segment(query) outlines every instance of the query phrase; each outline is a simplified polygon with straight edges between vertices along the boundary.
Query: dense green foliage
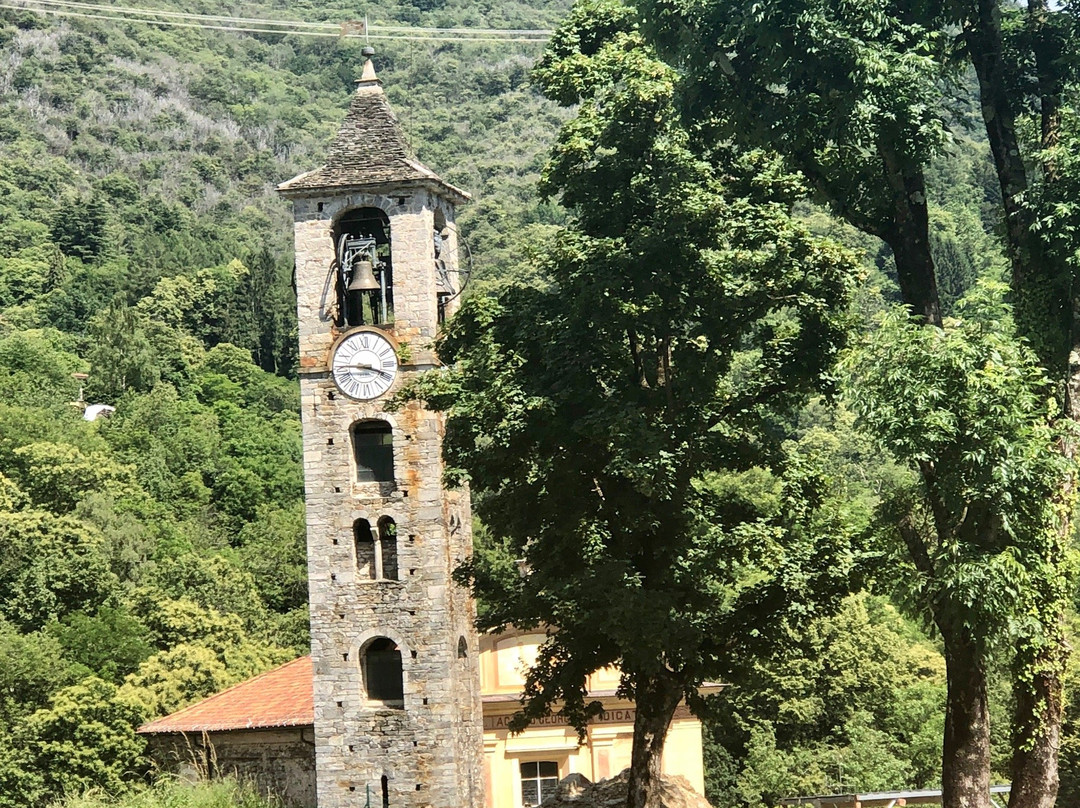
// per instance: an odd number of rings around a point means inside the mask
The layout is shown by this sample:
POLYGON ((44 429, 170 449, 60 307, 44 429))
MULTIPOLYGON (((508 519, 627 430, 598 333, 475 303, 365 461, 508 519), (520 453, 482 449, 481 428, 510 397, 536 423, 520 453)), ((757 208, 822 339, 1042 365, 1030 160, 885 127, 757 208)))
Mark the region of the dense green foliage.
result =
POLYGON ((163 714, 302 652, 306 643, 305 594, 296 581, 304 560, 302 523, 294 516, 303 497, 294 384, 256 368, 247 352, 222 342, 184 367, 191 385, 185 397, 163 380, 144 392, 122 392, 114 419, 86 422, 73 404, 79 385, 67 370, 87 365, 65 347, 77 344, 70 336, 45 328, 0 337, 4 381, 11 394, 0 410, 0 478, 6 503, 0 514, 0 639, 8 663, 0 726, 5 748, 0 805, 25 805, 95 786, 116 790, 147 766, 133 728, 150 717, 163 714), (267 569, 262 545, 269 533, 283 565, 267 569), (255 576, 245 561, 253 554, 264 564, 255 576), (40 375, 57 368, 52 384, 40 384, 40 375))
MULTIPOLYGON (((975 0, 937 4, 854 4, 769 0, 751 7, 728 0, 643 0, 634 4, 651 41, 681 70, 686 111, 705 148, 717 138, 776 150, 812 183, 818 198, 854 227, 889 244, 903 301, 914 318, 942 328, 944 303, 956 301, 956 281, 978 265, 934 235, 928 185, 948 155, 953 133, 979 131, 990 147, 995 193, 988 193, 1009 269, 1009 289, 1019 326, 1008 339, 1026 338, 1058 395, 1058 411, 1046 413, 1038 396, 1020 395, 998 412, 1008 394, 980 395, 976 385, 943 387, 927 374, 899 374, 893 383, 871 382, 865 408, 871 426, 889 433, 888 439, 919 475, 917 496, 888 514, 914 567, 935 592, 922 600, 943 639, 949 683, 942 772, 944 803, 987 807, 993 757, 987 676, 991 661, 980 633, 1014 619, 1013 603, 992 590, 1004 578, 1024 595, 1013 647, 1014 733, 1010 804, 1017 808, 1052 808, 1058 792, 1058 750, 1069 645, 1064 634, 1071 585, 1068 559, 1075 499, 1075 441, 1043 439, 1039 452, 1060 454, 1064 462, 1028 465, 1023 479, 993 480, 994 474, 1019 470, 1001 454, 1027 454, 1032 445, 1017 425, 1080 420, 1080 378, 1074 358, 1080 346, 1075 288, 1076 242, 1071 227, 1070 162, 1059 149, 1071 130, 1078 90, 1076 8, 1042 1, 975 0), (1017 561, 1004 575, 983 568, 1000 551, 1017 561), (977 604, 989 621, 958 616, 977 604), (960 419, 955 431, 933 420, 944 415, 960 419), (941 405, 938 396, 957 394, 956 409, 941 405), (943 564, 939 548, 960 561, 943 564), (1006 500, 988 504, 991 490, 1006 500), (973 118, 973 96, 982 120, 973 118), (902 442, 897 430, 912 429, 902 442)), ((904 344, 940 370, 975 367, 961 358, 973 352, 1010 373, 1029 378, 1030 359, 1010 350, 1004 363, 995 345, 912 341, 887 328, 899 356, 904 344)))
POLYGON ((989 283, 976 288, 959 303, 964 319, 947 321, 944 329, 913 324, 904 309, 892 310, 850 359, 851 389, 856 408, 881 445, 915 472, 922 463, 935 469, 935 492, 949 514, 964 514, 947 532, 931 527, 936 517, 916 477, 890 490, 883 506, 883 524, 891 536, 893 568, 902 570, 907 595, 943 633, 961 633, 973 644, 992 647, 1012 625, 1031 617, 1034 607, 1030 599, 1048 555, 1045 549, 1059 529, 1054 498, 1069 470, 1066 461, 1055 449, 1062 437, 1050 418, 1056 408, 1048 380, 1033 353, 1017 341, 1009 309, 1001 303, 1002 286, 989 283), (919 546, 927 548, 925 556, 912 550, 919 546))
MULTIPOLYGON (((133 727, 306 650, 306 588, 289 210, 271 187, 320 162, 358 76, 361 43, 50 18, 11 10, 0 12, 0 544, 0 806, 31 806, 90 789, 66 808, 254 808, 263 802, 231 784, 195 790, 169 784, 114 800, 94 797, 139 783, 148 765, 133 727), (82 421, 75 373, 87 373, 86 398, 118 407, 112 420, 82 421)), ((655 61, 607 4, 587 3, 587 24, 564 27, 534 81, 529 72, 541 49, 516 43, 377 42, 376 68, 422 160, 476 197, 458 218, 477 258, 477 287, 499 291, 516 280, 536 287, 473 303, 445 346, 489 375, 472 391, 481 416, 501 417, 483 384, 522 381, 495 357, 515 345, 546 376, 523 396, 505 428, 534 428, 489 469, 492 476, 534 462, 519 483, 530 496, 560 463, 611 491, 610 473, 654 497, 677 486, 692 466, 694 521, 649 524, 632 541, 668 540, 684 560, 665 579, 697 610, 670 641, 670 653, 735 637, 739 646, 692 660, 696 680, 712 669, 740 682, 707 707, 710 796, 722 807, 767 804, 780 795, 852 788, 931 786, 938 782, 944 663, 937 647, 889 606, 890 572, 830 617, 790 610, 767 632, 749 631, 740 606, 771 568, 783 572, 757 591, 836 599, 847 580, 846 542, 869 525, 881 493, 911 480, 852 425, 852 414, 821 399, 799 409, 838 347, 839 318, 764 302, 780 286, 813 305, 842 298, 834 275, 799 281, 773 250, 808 267, 828 267, 846 253, 816 236, 830 236, 864 253, 866 281, 855 293, 853 315, 866 325, 898 294, 890 248, 807 202, 806 182, 763 151, 696 154, 674 115, 676 73, 655 61), (676 379, 713 374, 726 405, 725 429, 692 440, 715 388, 681 389, 696 404, 666 421, 660 342, 673 326, 676 379), (628 323, 640 326, 644 388, 616 370, 628 323), (765 325, 738 324, 725 337, 720 279, 765 325), (569 232, 562 206, 535 187, 552 141, 555 149, 544 189, 578 211, 569 232), (560 442, 568 434, 588 447, 571 463, 560 442), (473 345, 461 336, 480 323, 491 329, 473 345), (572 401, 565 373, 590 393, 572 401), (816 549, 819 578, 803 576, 816 549), (729 595, 727 613, 704 600, 729 595), (713 316, 708 334, 687 327, 713 316), (816 530, 839 544, 818 547, 816 530)), ((946 315, 978 277, 999 277, 1008 264, 994 233, 999 201, 970 81, 960 76, 950 110, 951 146, 926 167, 930 244, 946 315)), ((825 130, 846 135, 827 157, 846 171, 842 192, 854 201, 878 180, 858 140, 880 135, 881 111, 943 91, 920 82, 927 52, 895 64, 912 78, 910 95, 892 97, 873 83, 875 59, 892 59, 883 43, 904 33, 886 25, 851 53, 863 91, 853 127, 837 126, 818 98, 775 125, 803 145, 825 130)), ((567 557, 531 558, 532 569, 567 588, 574 579, 608 573, 596 520, 565 521, 577 505, 567 488, 517 523, 499 522, 500 496, 489 491, 477 503, 497 532, 476 567, 516 578, 522 543, 539 527, 566 541, 567 557)), ((474 4, 448 0, 405 0, 369 10, 372 23, 552 27, 569 8, 568 0, 474 4)), ((1054 155, 1064 182, 1031 202, 1064 253, 1075 225, 1073 140, 1067 135, 1054 155)), ((358 16, 350 3, 272 2, 228 8, 206 0, 197 11, 339 20, 358 16)), ((642 593, 612 580, 604 608, 636 639, 645 623, 625 618, 642 593)), ((901 136, 929 154, 944 137, 935 119, 901 136)), ((1065 737, 1066 789, 1080 782, 1074 726, 1065 737)), ((599 653, 564 669, 565 682, 612 650, 598 644, 599 653)), ((487 621, 501 623, 507 602, 489 596, 487 621)), ((629 501, 621 525, 641 517, 641 502, 629 501)), ((534 614, 548 618, 557 601, 536 599, 534 614)), ((451 446, 464 466, 470 446, 451 446)))
POLYGON ((848 599, 838 614, 814 622, 797 640, 756 661, 737 686, 727 689, 718 700, 706 736, 707 796, 717 806, 771 804, 783 796, 894 789, 898 787, 930 787, 940 776, 941 703, 944 697, 944 663, 936 649, 883 600, 862 595, 848 599))

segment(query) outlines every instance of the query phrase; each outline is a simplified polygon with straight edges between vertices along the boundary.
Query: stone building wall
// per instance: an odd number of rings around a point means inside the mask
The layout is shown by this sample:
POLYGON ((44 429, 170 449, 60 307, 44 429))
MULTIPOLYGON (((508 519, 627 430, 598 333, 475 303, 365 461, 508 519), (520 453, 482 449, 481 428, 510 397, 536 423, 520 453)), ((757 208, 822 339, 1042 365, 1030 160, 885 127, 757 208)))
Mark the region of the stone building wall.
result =
POLYGON ((319 808, 363 805, 369 787, 374 795, 372 805, 383 805, 383 777, 388 806, 463 808, 480 805, 483 799, 478 654, 472 599, 451 581, 451 572, 471 551, 468 492, 448 492, 442 487, 442 415, 411 404, 396 413, 384 413, 383 404, 410 377, 437 365, 432 343, 438 326, 433 234, 435 209, 440 207, 452 229, 453 207, 423 186, 387 188, 384 193, 294 199, 301 380, 318 791, 319 808), (329 374, 330 351, 343 332, 333 325, 332 228, 337 217, 355 207, 378 207, 389 216, 394 280, 394 322, 385 333, 399 347, 399 376, 386 396, 369 402, 352 401, 337 390, 329 374), (402 653, 404 698, 401 708, 365 702, 360 663, 367 642, 379 637, 393 639, 402 653), (357 483, 349 427, 362 419, 384 419, 393 427, 395 482, 357 483), (352 523, 363 517, 373 526, 386 515, 397 523, 398 580, 371 580, 357 574, 352 523))
POLYGON ((315 750, 311 726, 291 728, 218 732, 185 735, 178 733, 149 735, 152 757, 165 768, 194 779, 209 776, 231 776, 250 782, 264 795, 272 795, 281 799, 286 808, 316 808, 315 750))

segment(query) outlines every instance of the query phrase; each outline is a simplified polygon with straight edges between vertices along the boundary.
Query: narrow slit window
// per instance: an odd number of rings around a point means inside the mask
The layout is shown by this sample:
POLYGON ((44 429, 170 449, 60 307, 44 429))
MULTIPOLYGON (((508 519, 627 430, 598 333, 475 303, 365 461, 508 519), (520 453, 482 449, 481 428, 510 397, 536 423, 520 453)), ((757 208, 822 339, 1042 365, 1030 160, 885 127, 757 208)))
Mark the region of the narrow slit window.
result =
POLYGON ((376 543, 368 520, 362 518, 355 520, 353 527, 357 573, 361 579, 373 580, 377 577, 376 543))
POLYGON ((353 426, 352 433, 357 482, 392 482, 394 478, 393 437, 391 425, 383 420, 360 421, 353 426))
POLYGON ((397 527, 395 522, 391 517, 385 516, 378 521, 379 547, 381 559, 381 568, 379 577, 388 580, 398 580, 397 547, 397 527))

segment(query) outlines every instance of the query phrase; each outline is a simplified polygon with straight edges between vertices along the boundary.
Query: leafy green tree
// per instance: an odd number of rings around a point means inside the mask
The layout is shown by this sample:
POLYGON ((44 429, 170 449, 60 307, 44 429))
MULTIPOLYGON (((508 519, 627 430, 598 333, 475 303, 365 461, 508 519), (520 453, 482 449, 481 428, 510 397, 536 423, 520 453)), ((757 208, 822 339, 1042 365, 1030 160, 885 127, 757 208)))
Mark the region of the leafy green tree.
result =
POLYGON ((290 287, 292 267, 290 262, 278 259, 265 247, 248 259, 249 273, 243 280, 237 292, 241 304, 246 304, 250 309, 254 335, 253 355, 256 363, 264 370, 285 375, 292 372, 296 363, 296 316, 295 299, 290 287))
MULTIPOLYGON (((94 528, 103 536, 110 567, 122 581, 138 583, 145 572, 156 547, 157 532, 153 529, 154 514, 130 507, 131 503, 120 501, 106 493, 90 493, 80 498, 73 515, 85 524, 94 528)), ((139 504, 147 504, 147 499, 140 499, 139 504)))
POLYGON ((85 371, 86 365, 75 355, 73 342, 69 337, 51 329, 16 332, 0 339, 0 395, 7 404, 21 404, 29 406, 45 406, 63 404, 76 400, 80 384, 73 376, 74 372, 85 371))
POLYGON ((1045 592, 1046 582, 1066 583, 1055 571, 1065 560, 1058 557, 1061 513, 1055 498, 1071 468, 1057 448, 1063 436, 1053 425, 1052 389, 1034 354, 1018 342, 1001 287, 985 283, 960 303, 964 320, 947 321, 944 328, 913 324, 904 310, 891 312, 851 360, 852 390, 859 413, 884 448, 922 475, 890 491, 881 511, 891 570, 901 569, 907 597, 943 637, 950 690, 946 750, 971 750, 972 759, 955 763, 969 776, 989 777, 989 761, 981 750, 989 748, 988 661, 1013 628, 1037 615, 1046 597, 1066 594, 1045 592), (954 696, 955 690, 968 694, 964 701, 954 696))
MULTIPOLYGON (((966 70, 973 70, 991 161, 1020 334, 1030 341, 1048 374, 1061 384, 1061 411, 1071 421, 1080 421, 1079 367, 1070 361, 1078 349, 1072 256, 1077 252, 1065 229, 1044 229, 1040 216, 1052 219, 1054 208, 1031 203, 1037 199, 1054 199, 1061 177, 1053 154, 1061 140, 1078 77, 1076 60, 1064 57, 1076 49, 1076 10, 1035 0, 1023 5, 999 0, 974 0, 935 4, 818 4, 772 0, 750 12, 732 0, 643 0, 636 4, 651 36, 684 70, 686 104, 706 142, 718 137, 776 149, 812 181, 820 199, 856 227, 885 241, 891 249, 904 302, 924 321, 941 326, 937 267, 930 237, 926 168, 943 150, 953 109, 946 92, 966 70), (1062 251, 1051 242, 1059 234, 1069 245, 1062 251)), ((1017 808, 1051 808, 1057 792, 1057 739, 1061 727, 1062 681, 1068 650, 1063 633, 1067 568, 1062 566, 1073 483, 1069 478, 1057 497, 1063 517, 1059 540, 1033 568, 1048 577, 1034 584, 1044 598, 1015 644, 1015 727, 1012 804, 1017 808)), ((957 727, 946 732, 944 800, 986 806, 990 754, 985 731, 970 733, 957 727)), ((957 682, 950 690, 950 718, 984 711, 978 682, 957 682)), ((922 469, 926 489, 935 497, 932 470, 922 469)), ((1074 441, 1062 441, 1058 450, 1073 457, 1074 441)), ((950 514, 949 521, 963 520, 963 510, 950 514)))
POLYGON ((39 629, 49 621, 79 610, 93 610, 108 601, 116 592, 117 579, 109 569, 100 535, 74 519, 37 510, 26 510, 14 513, 0 513, 0 616, 25 630, 39 629))
POLYGON ((262 370, 253 363, 250 352, 228 343, 220 343, 207 352, 200 371, 201 376, 208 375, 223 376, 241 389, 230 397, 233 401, 243 406, 258 408, 268 413, 288 412, 292 413, 299 410, 298 392, 295 384, 262 370))
POLYGON ((266 608, 252 574, 224 555, 205 556, 192 553, 177 557, 162 559, 148 578, 148 584, 174 600, 189 600, 208 610, 213 609, 223 615, 234 615, 242 620, 247 630, 256 630, 266 618, 266 608))
POLYGON ((283 613, 303 607, 307 603, 306 527, 303 503, 287 508, 260 508, 256 519, 243 527, 238 538, 240 556, 244 561, 244 567, 250 571, 263 600, 271 610, 283 613))
POLYGON ((8 731, 0 729, 0 788, 0 808, 25 808, 38 803, 45 793, 42 774, 36 768, 27 750, 18 744, 8 731))
POLYGON ((148 629, 123 609, 103 605, 93 614, 74 612, 46 627, 46 632, 59 643, 67 658, 81 666, 90 674, 116 684, 140 665, 154 650, 148 640, 148 629))
POLYGON ((63 200, 57 208, 50 221, 50 231, 55 242, 65 254, 89 261, 99 258, 105 253, 108 245, 109 205, 103 196, 95 194, 88 198, 69 197, 63 200))
POLYGON ((103 427, 102 432, 118 456, 136 467, 136 477, 141 486, 157 500, 180 512, 196 509, 207 501, 209 493, 208 484, 214 476, 223 450, 218 417, 210 410, 191 399, 183 399, 174 387, 162 383, 146 394, 130 397, 103 427))
POLYGON ((29 504, 29 500, 14 482, 2 474, 0 474, 0 511, 12 511, 19 510, 29 504))
POLYGON ((43 442, 26 444, 15 450, 15 460, 18 465, 18 478, 22 488, 36 505, 58 513, 69 513, 74 510, 80 499, 90 493, 101 493, 116 497, 131 496, 137 494, 132 467, 114 461, 107 454, 99 452, 82 453, 76 446, 43 442))
POLYGON ((940 776, 940 741, 945 681, 944 662, 939 653, 887 604, 864 593, 847 598, 838 614, 813 621, 800 635, 755 662, 734 686, 713 697, 706 724, 707 796, 717 805, 768 805, 793 794, 834 793, 934 786, 940 776))
POLYGON ((141 319, 137 313, 122 303, 114 302, 91 321, 89 329, 91 344, 89 355, 91 366, 87 395, 91 400, 115 402, 127 391, 144 391, 153 387, 161 376, 157 358, 143 330, 141 319))
POLYGON ((40 773, 45 792, 52 797, 78 794, 93 787, 117 794, 123 791, 132 776, 148 769, 148 762, 143 756, 145 742, 134 731, 144 719, 144 713, 136 706, 119 697, 116 686, 92 677, 56 692, 48 708, 37 711, 27 719, 20 738, 34 769, 40 773))
POLYGON ((120 690, 122 697, 129 702, 138 706, 142 714, 150 718, 166 715, 222 690, 237 681, 228 672, 224 663, 215 651, 204 646, 179 644, 146 660, 125 681, 120 690))
POLYGON ((0 733, 9 730, 28 713, 46 706, 49 695, 61 687, 73 683, 75 679, 74 673, 59 642, 46 632, 22 633, 8 621, 0 621, 0 651, 6 663, 0 668, 0 733))
POLYGON ((222 654, 224 648, 238 644, 244 640, 243 622, 234 614, 223 614, 211 607, 205 607, 187 598, 173 599, 159 590, 149 587, 140 587, 130 594, 131 609, 134 615, 149 629, 152 642, 158 648, 163 650, 182 644, 202 645, 222 654))
POLYGON ((424 377, 412 394, 449 413, 445 449, 449 466, 468 475, 482 518, 529 570, 527 576, 502 576, 477 563, 463 570, 490 606, 482 625, 552 626, 525 686, 526 703, 517 727, 551 711, 555 702, 579 730, 601 706, 586 699, 585 677, 597 668, 618 664, 636 709, 628 806, 650 806, 670 717, 683 696, 696 703, 697 688, 709 677, 724 675, 818 609, 828 610, 846 589, 851 565, 847 537, 824 508, 816 476, 781 446, 782 424, 812 392, 821 390, 848 327, 844 310, 856 272, 849 254, 793 222, 788 211, 806 190, 766 155, 719 149, 706 160, 692 154, 674 102, 675 73, 657 61, 633 31, 626 8, 607 2, 580 6, 554 37, 535 77, 552 98, 579 111, 562 131, 545 174, 545 188, 574 210, 573 224, 560 233, 549 256, 550 287, 510 286, 495 299, 472 298, 448 327, 439 351, 456 369, 424 377))

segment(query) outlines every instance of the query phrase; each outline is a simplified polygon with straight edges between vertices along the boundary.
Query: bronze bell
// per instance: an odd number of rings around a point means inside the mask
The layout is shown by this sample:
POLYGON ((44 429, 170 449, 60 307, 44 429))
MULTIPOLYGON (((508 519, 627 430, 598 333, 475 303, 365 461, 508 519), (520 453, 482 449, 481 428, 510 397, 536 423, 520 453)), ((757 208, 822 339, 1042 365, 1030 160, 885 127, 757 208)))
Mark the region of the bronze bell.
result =
POLYGON ((378 290, 382 287, 373 272, 373 264, 369 261, 363 260, 357 262, 353 271, 352 277, 346 291, 353 292, 374 291, 378 290))

